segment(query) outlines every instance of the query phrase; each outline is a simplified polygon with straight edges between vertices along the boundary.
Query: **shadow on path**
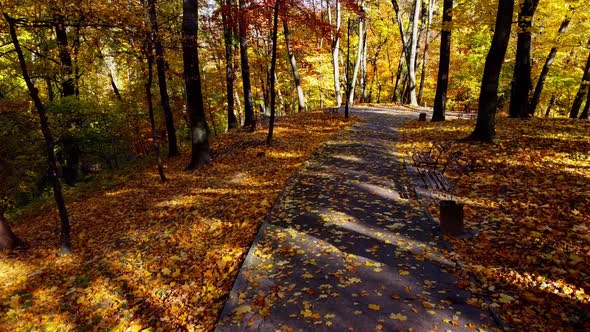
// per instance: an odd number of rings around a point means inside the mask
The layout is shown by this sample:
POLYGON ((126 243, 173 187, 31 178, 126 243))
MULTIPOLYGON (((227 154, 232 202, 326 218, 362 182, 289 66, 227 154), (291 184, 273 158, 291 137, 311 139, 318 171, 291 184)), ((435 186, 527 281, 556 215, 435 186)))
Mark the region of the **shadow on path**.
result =
POLYGON ((403 160, 395 154, 394 145, 399 125, 416 114, 391 110, 359 108, 353 112, 365 120, 324 145, 304 167, 288 187, 269 219, 263 226, 247 257, 216 327, 216 331, 255 330, 261 331, 304 330, 364 331, 377 330, 396 331, 412 328, 416 331, 489 329, 495 326, 488 312, 467 304, 470 294, 456 286, 457 279, 450 271, 455 266, 442 255, 443 244, 437 228, 424 214, 420 204, 407 194, 403 160))

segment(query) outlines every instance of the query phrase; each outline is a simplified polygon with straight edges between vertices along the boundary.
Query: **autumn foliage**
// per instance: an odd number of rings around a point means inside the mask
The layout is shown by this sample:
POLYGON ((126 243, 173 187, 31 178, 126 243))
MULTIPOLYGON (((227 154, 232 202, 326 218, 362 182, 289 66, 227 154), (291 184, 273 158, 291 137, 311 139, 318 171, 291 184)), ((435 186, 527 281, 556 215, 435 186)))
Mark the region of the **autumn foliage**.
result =
POLYGON ((318 113, 306 113, 278 120, 273 147, 268 149, 264 143, 265 131, 253 133, 231 132, 212 141, 214 162, 194 172, 183 171, 188 161, 183 158, 170 161, 166 170, 169 182, 161 184, 154 166, 139 170, 124 183, 104 191, 100 190, 68 200, 72 218, 74 254, 67 256, 57 256, 56 212, 51 208, 43 209, 14 226, 14 231, 29 244, 26 250, 0 253, 0 330, 139 330, 150 327, 170 331, 179 329, 196 330, 211 330, 231 286, 242 260, 260 225, 288 178, 321 143, 337 130, 350 124, 335 116, 318 113))
MULTIPOLYGON (((478 230, 480 235, 464 240, 453 240, 452 244, 459 260, 464 263, 467 274, 462 285, 480 296, 492 298, 491 305, 508 325, 518 331, 563 330, 588 330, 590 318, 590 220, 587 215, 590 210, 590 123, 563 119, 537 119, 519 120, 499 118, 497 127, 500 140, 497 144, 473 144, 457 140, 467 136, 472 128, 474 120, 455 120, 442 123, 408 122, 404 129, 400 146, 407 154, 414 149, 424 149, 434 142, 452 142, 452 151, 462 151, 467 159, 477 160, 477 168, 467 176, 463 177, 457 189, 457 198, 465 204, 465 220, 468 228, 478 230), (474 276, 480 282, 470 282, 467 276, 474 276)), ((483 300, 474 298, 471 305, 488 306, 483 300)), ((432 213, 437 210, 433 204, 432 213)))

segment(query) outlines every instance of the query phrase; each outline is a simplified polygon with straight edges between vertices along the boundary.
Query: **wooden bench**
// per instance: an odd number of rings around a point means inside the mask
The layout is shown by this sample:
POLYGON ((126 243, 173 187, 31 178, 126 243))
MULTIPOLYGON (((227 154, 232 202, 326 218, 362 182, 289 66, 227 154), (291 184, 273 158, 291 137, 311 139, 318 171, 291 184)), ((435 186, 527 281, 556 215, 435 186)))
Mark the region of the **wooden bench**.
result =
POLYGON ((440 225, 442 233, 451 236, 465 236, 463 204, 459 203, 453 199, 454 192, 462 177, 468 174, 476 165, 475 161, 468 162, 462 159, 463 153, 460 151, 450 153, 444 158, 440 157, 442 153, 450 148, 446 146, 439 146, 437 149, 442 152, 433 159, 431 154, 426 154, 423 152, 415 152, 413 158, 414 164, 426 186, 426 190, 430 190, 432 199, 439 201, 440 225), (447 173, 452 173, 454 177, 448 177, 447 173), (436 193, 440 193, 443 197, 434 195, 436 193))
POLYGON ((444 163, 438 163, 432 166, 433 167, 416 166, 426 185, 433 190, 448 195, 452 198, 456 187, 462 177, 468 173, 471 167, 469 163, 461 159, 463 153, 459 151, 449 154, 444 163), (455 175, 455 179, 450 179, 446 175, 450 171, 455 175))
POLYGON ((414 164, 418 169, 431 168, 437 168, 440 157, 447 151, 450 149, 451 145, 450 143, 436 143, 431 146, 429 150, 425 151, 415 151, 412 155, 412 160, 414 164))
POLYGON ((324 112, 327 113, 334 114, 338 114, 340 109, 339 107, 327 107, 329 108, 324 108, 324 112))

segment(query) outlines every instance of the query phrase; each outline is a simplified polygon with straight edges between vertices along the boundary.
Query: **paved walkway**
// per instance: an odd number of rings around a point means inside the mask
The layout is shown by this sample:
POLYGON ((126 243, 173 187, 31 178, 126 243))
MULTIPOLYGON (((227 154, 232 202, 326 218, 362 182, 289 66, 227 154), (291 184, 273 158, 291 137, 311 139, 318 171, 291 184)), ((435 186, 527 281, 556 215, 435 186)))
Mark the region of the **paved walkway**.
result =
POLYGON ((246 259, 215 331, 329 331, 395 331, 412 329, 416 331, 443 330, 491 330, 495 326, 488 312, 466 304, 471 295, 456 286, 457 278, 448 271, 455 266, 442 256, 443 245, 436 226, 425 215, 419 203, 410 198, 404 184, 404 166, 394 150, 397 129, 408 117, 415 118, 416 114, 379 109, 358 109, 354 113, 366 119, 324 145, 286 188, 282 198, 271 214, 270 222, 264 224, 246 259))

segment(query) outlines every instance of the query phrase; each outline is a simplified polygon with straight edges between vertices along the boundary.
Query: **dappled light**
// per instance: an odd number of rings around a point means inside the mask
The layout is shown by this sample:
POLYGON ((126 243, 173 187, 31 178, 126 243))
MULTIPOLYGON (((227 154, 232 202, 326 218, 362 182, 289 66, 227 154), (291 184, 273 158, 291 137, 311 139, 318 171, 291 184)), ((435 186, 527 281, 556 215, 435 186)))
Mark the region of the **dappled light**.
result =
MULTIPOLYGON (((465 204, 465 221, 468 228, 480 230, 480 234, 470 240, 452 240, 453 246, 470 274, 476 276, 483 284, 470 286, 479 293, 490 295, 503 319, 518 328, 529 330, 558 329, 565 326, 580 327, 589 317, 586 309, 590 303, 590 278, 590 228, 588 211, 590 211, 590 127, 590 123, 561 119, 548 120, 534 119, 520 120, 499 118, 497 127, 500 140, 495 144, 475 144, 456 140, 466 137, 473 125, 472 121, 450 121, 440 124, 408 122, 402 133, 401 149, 407 152, 425 149, 434 142, 451 142, 451 151, 462 151, 466 158, 476 158, 479 167, 462 178, 456 192, 457 198, 465 204)), ((431 205, 431 212, 437 216, 438 209, 431 205)))
POLYGON ((152 166, 129 176, 128 181, 99 195, 66 198, 72 215, 74 255, 56 258, 55 235, 52 225, 57 216, 53 210, 39 211, 35 216, 15 226, 15 231, 27 241, 29 248, 23 251, 2 252, 0 262, 0 299, 7 304, 2 310, 0 321, 2 328, 22 330, 44 326, 50 329, 92 329, 125 330, 151 326, 168 330, 182 328, 211 329, 250 242, 286 180, 322 141, 347 124, 333 116, 319 113, 308 113, 279 120, 276 143, 272 149, 259 144, 240 150, 232 150, 231 146, 239 141, 264 139, 264 133, 235 133, 213 140, 212 151, 220 151, 213 163, 195 172, 184 172, 185 160, 181 158, 167 163, 166 171, 170 181, 162 186, 155 180, 152 166))

